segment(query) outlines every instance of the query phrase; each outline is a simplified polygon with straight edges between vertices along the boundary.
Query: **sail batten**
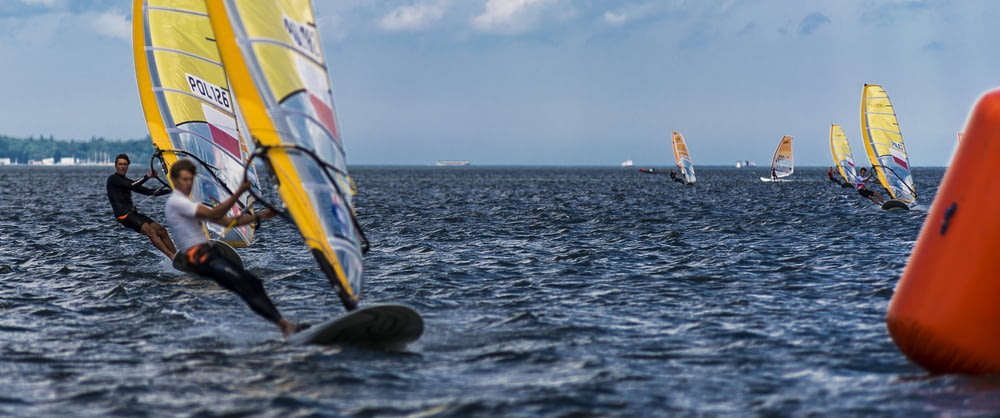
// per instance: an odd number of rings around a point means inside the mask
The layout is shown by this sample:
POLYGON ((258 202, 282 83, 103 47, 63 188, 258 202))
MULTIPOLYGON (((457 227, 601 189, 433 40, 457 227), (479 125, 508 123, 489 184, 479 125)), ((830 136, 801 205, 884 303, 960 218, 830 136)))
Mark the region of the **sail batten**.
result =
POLYGON ((861 103, 861 124, 865 147, 870 162, 875 170, 882 185, 894 199, 910 204, 915 203, 916 197, 908 156, 899 127, 898 120, 887 93, 880 85, 864 85, 861 103))

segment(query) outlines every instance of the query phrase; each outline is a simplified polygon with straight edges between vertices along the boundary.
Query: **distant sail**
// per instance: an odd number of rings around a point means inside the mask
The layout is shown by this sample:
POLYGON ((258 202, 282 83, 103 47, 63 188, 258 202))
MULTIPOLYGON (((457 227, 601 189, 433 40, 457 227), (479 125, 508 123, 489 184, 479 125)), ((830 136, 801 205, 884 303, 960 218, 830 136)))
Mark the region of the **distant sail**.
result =
POLYGON ((853 183, 856 177, 855 164, 848 140, 845 133, 840 125, 832 124, 830 131, 830 145, 832 156, 840 174, 846 182, 853 183))
MULTIPOLYGON (((192 197, 197 201, 213 206, 228 198, 241 182, 244 174, 244 165, 249 155, 247 144, 239 132, 235 107, 230 94, 229 85, 219 55, 203 1, 135 0, 133 6, 133 50, 140 97, 153 145, 162 155, 163 164, 169 168, 179 157, 195 159, 201 166, 192 189, 192 197)), ((206 232, 209 238, 220 239, 234 246, 246 246, 253 241, 253 228, 248 225, 228 229, 210 223, 206 232)), ((245 196, 227 214, 236 217, 251 204, 245 196)), ((248 175, 256 187, 256 177, 251 169, 248 175)))
POLYGON ((772 159, 772 171, 777 178, 782 178, 791 175, 794 171, 794 164, 792 148, 792 136, 783 136, 778 145, 772 159))
POLYGON ((678 132, 672 132, 672 147, 676 163, 680 171, 683 175, 686 183, 694 183, 696 180, 693 163, 692 161, 682 134, 678 132))
POLYGON ((266 167, 260 174, 280 197, 280 202, 271 201, 269 205, 283 204, 282 211, 295 223, 308 248, 331 283, 347 310, 355 309, 361 295, 363 280, 362 251, 367 244, 355 216, 353 202, 355 184, 349 176, 325 60, 310 0, 207 0, 209 15, 218 40, 218 46, 237 101, 256 146, 255 155, 266 167))
POLYGON ((911 170, 895 112, 887 94, 881 86, 866 84, 863 90, 861 112, 861 124, 865 147, 870 161, 877 171, 879 180, 893 198, 908 204, 915 203, 916 197, 911 170))

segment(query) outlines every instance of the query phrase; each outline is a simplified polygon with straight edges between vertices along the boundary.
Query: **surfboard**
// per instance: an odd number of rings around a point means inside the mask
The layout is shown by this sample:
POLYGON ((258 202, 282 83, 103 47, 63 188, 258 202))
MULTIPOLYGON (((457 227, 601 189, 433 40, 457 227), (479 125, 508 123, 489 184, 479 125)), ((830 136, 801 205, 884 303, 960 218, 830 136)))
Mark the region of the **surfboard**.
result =
MULTIPOLYGON (((209 244, 210 245, 215 248, 225 257, 234 262, 242 268, 245 267, 240 256, 232 246, 223 241, 215 240, 211 240, 209 244)), ((195 272, 191 269, 184 253, 178 251, 172 262, 174 268, 180 271, 188 273, 193 273, 195 272)))
POLYGON ((885 210, 891 210, 895 209, 908 210, 910 209, 908 205, 901 201, 893 199, 891 199, 884 202, 881 207, 885 210))
POLYGON ((417 312, 407 306, 396 304, 379 304, 356 309, 346 314, 313 326, 288 338, 288 342, 297 345, 313 344, 322 345, 346 345, 370 348, 399 349, 416 340, 422 335, 424 327, 423 320, 417 312))

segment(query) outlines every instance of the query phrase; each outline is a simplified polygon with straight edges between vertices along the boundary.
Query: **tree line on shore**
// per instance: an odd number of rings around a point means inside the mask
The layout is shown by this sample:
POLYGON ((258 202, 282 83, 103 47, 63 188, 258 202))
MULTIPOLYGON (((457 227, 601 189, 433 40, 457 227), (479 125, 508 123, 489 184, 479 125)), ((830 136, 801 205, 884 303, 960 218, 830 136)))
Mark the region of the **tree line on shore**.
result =
POLYGON ((148 136, 142 139, 122 140, 111 140, 101 137, 92 137, 88 140, 71 139, 67 140, 57 140, 50 136, 22 138, 0 135, 0 159, 9 158, 12 164, 26 164, 30 161, 40 161, 49 157, 59 162, 62 158, 75 158, 79 161, 98 162, 111 162, 117 154, 124 153, 129 154, 133 160, 147 158, 153 153, 153 146, 148 136))

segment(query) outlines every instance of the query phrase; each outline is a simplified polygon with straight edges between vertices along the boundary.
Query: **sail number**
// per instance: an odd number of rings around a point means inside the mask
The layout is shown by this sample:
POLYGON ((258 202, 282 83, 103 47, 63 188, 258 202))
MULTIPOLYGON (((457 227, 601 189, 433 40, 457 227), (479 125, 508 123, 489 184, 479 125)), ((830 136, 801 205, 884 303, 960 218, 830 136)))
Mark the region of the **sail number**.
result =
POLYGON ((312 26, 295 21, 287 16, 283 17, 284 26, 293 41, 298 47, 306 52, 316 60, 321 60, 322 55, 320 49, 319 36, 317 30, 312 26))
POLYGON ((228 90, 208 82, 196 76, 190 74, 186 74, 186 78, 192 93, 233 113, 233 111, 228 90))

